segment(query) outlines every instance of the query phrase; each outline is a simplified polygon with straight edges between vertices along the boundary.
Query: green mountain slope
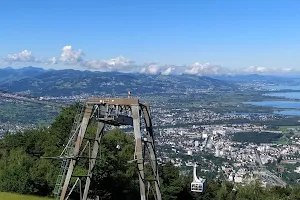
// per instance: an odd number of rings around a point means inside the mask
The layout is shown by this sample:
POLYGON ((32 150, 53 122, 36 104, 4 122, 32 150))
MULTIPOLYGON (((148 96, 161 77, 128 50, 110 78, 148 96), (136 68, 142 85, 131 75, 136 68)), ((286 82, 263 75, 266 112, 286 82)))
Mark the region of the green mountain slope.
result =
POLYGON ((69 70, 54 70, 52 71, 48 71, 34 77, 30 77, 3 84, 0 85, 0 89, 6 90, 14 92, 29 91, 34 95, 45 96, 43 95, 59 96, 72 95, 85 93, 94 94, 101 94, 105 93, 112 94, 114 93, 119 94, 126 94, 128 90, 131 90, 134 95, 142 94, 159 93, 164 92, 173 93, 184 92, 188 89, 202 89, 225 90, 235 90, 235 85, 226 82, 203 76, 181 75, 172 75, 168 76, 156 75, 134 74, 114 72, 98 72, 69 70))
POLYGON ((0 84, 14 81, 19 80, 25 78, 29 78, 40 75, 41 74, 47 71, 41 68, 34 67, 28 66, 30 67, 26 67, 18 69, 14 69, 10 67, 1 69, 0 67, 0 84))

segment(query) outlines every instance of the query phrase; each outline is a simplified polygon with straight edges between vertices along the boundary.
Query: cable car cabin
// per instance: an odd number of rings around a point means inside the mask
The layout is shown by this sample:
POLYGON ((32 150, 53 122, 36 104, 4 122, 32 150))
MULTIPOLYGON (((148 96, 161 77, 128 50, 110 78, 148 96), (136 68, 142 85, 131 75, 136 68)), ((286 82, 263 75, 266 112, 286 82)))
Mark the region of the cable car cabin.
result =
POLYGON ((196 170, 197 166, 197 163, 195 163, 193 170, 193 182, 191 184, 191 191, 194 192, 199 192, 201 193, 205 191, 206 185, 206 179, 199 178, 198 179, 196 170))
POLYGON ((194 192, 199 192, 201 193, 205 191, 206 185, 206 180, 204 179, 202 179, 201 182, 192 182, 191 185, 191 191, 194 192))

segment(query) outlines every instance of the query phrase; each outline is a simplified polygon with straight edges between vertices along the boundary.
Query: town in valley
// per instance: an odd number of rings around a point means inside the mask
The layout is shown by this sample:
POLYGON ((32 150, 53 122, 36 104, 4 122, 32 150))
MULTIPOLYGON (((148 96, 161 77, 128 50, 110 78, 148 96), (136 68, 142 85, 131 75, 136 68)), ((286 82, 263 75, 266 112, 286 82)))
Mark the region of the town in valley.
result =
MULTIPOLYGON (((230 81, 216 78, 209 78, 213 85, 199 88, 187 85, 179 89, 166 88, 162 91, 157 91, 149 84, 145 90, 133 89, 132 96, 136 96, 142 101, 150 103, 152 121, 154 128, 157 155, 159 163, 171 162, 184 173, 190 172, 194 162, 199 162, 199 168, 201 176, 210 179, 226 180, 234 183, 247 184, 256 179, 260 179, 264 185, 279 186, 290 184, 296 184, 300 179, 300 166, 299 162, 300 144, 300 126, 299 97, 287 99, 289 94, 299 94, 296 87, 287 84, 283 90, 281 83, 268 80, 259 79, 260 81, 254 80, 250 76, 248 81, 241 80, 234 76, 230 81), (283 107, 292 103, 294 107, 283 107), (224 85, 219 87, 224 81, 224 85)), ((61 91, 50 93, 45 89, 37 92, 33 86, 30 90, 6 92, 7 87, 4 82, 2 86, 3 90, 0 94, 0 106, 2 114, 0 118, 0 134, 14 134, 25 130, 46 127, 53 121, 63 106, 67 106, 93 96, 114 97, 126 97, 126 91, 120 94, 112 93, 116 79, 112 78, 98 89, 99 94, 92 93, 83 88, 79 89, 72 95, 55 95, 61 91)), ((162 86, 170 84, 162 77, 157 76, 153 78, 160 81, 162 86)), ((122 126, 118 127, 129 135, 132 131, 131 127, 122 126)), ((181 81, 177 81, 174 85, 181 85, 181 81)), ((122 85, 122 78, 118 84, 122 85)), ((291 82, 297 80, 291 78, 291 82)))

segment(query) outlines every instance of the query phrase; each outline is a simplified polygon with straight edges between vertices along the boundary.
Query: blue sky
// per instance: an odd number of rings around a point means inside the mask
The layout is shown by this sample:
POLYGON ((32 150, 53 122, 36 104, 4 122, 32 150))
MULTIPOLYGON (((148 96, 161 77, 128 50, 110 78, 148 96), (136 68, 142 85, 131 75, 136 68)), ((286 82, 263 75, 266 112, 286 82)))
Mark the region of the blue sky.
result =
POLYGON ((289 68, 300 70, 300 62, 298 58, 300 51, 300 1, 296 0, 267 0, 263 1, 259 0, 244 1, 238 0, 202 0, 178 1, 162 0, 142 1, 130 0, 126 1, 74 0, 53 0, 49 1, 33 0, 24 1, 20 0, 0 1, 1 10, 0 15, 0 55, 3 59, 1 66, 22 66, 30 64, 50 68, 86 68, 102 70, 104 65, 105 70, 115 70, 125 69, 127 65, 146 66, 145 72, 151 70, 143 63, 156 63, 156 68, 169 69, 165 65, 172 65, 190 68, 194 73, 201 73, 204 69, 220 67, 216 70, 233 69, 239 70, 251 67, 255 70, 265 71, 272 68, 289 68), (65 59, 61 59, 62 48, 66 46, 72 46, 65 55, 65 59), (44 64, 44 61, 54 57, 57 64, 44 64), (26 59, 20 59, 24 54, 19 54, 24 50, 28 50, 26 59), (191 69, 195 63, 199 63, 194 70, 191 69), (8 54, 15 56, 7 59, 8 54), (79 55, 77 49, 81 49, 79 55), (75 59, 73 53, 77 55, 75 59), (114 64, 109 64, 112 60, 114 64))

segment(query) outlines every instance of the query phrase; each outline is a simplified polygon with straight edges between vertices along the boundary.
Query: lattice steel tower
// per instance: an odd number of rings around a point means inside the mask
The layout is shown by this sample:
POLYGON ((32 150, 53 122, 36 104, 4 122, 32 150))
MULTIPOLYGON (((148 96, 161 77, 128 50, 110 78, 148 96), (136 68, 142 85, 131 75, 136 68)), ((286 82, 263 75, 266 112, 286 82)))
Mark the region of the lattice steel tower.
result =
POLYGON ((57 199, 63 200, 68 199, 75 186, 79 183, 80 185, 80 199, 87 200, 92 175, 102 138, 104 134, 104 128, 106 124, 115 125, 113 126, 128 125, 133 126, 135 141, 135 145, 134 162, 136 162, 138 170, 141 200, 147 200, 152 195, 157 200, 161 200, 160 186, 154 141, 153 132, 150 114, 150 108, 148 104, 141 104, 137 98, 89 98, 82 110, 76 115, 70 138, 64 150, 60 156, 63 159, 59 176, 58 176, 54 193, 57 199), (73 187, 69 187, 75 166, 79 159, 83 159, 82 153, 86 148, 90 148, 88 159, 89 161, 89 167, 87 170, 85 185, 83 195, 81 191, 81 179, 78 177, 73 187), (92 146, 90 140, 85 140, 85 135, 89 122, 93 119, 97 120, 97 131, 93 140, 92 146), (141 130, 141 120, 144 120, 146 132, 142 137, 141 130), (151 170, 145 170, 146 168, 151 170))

